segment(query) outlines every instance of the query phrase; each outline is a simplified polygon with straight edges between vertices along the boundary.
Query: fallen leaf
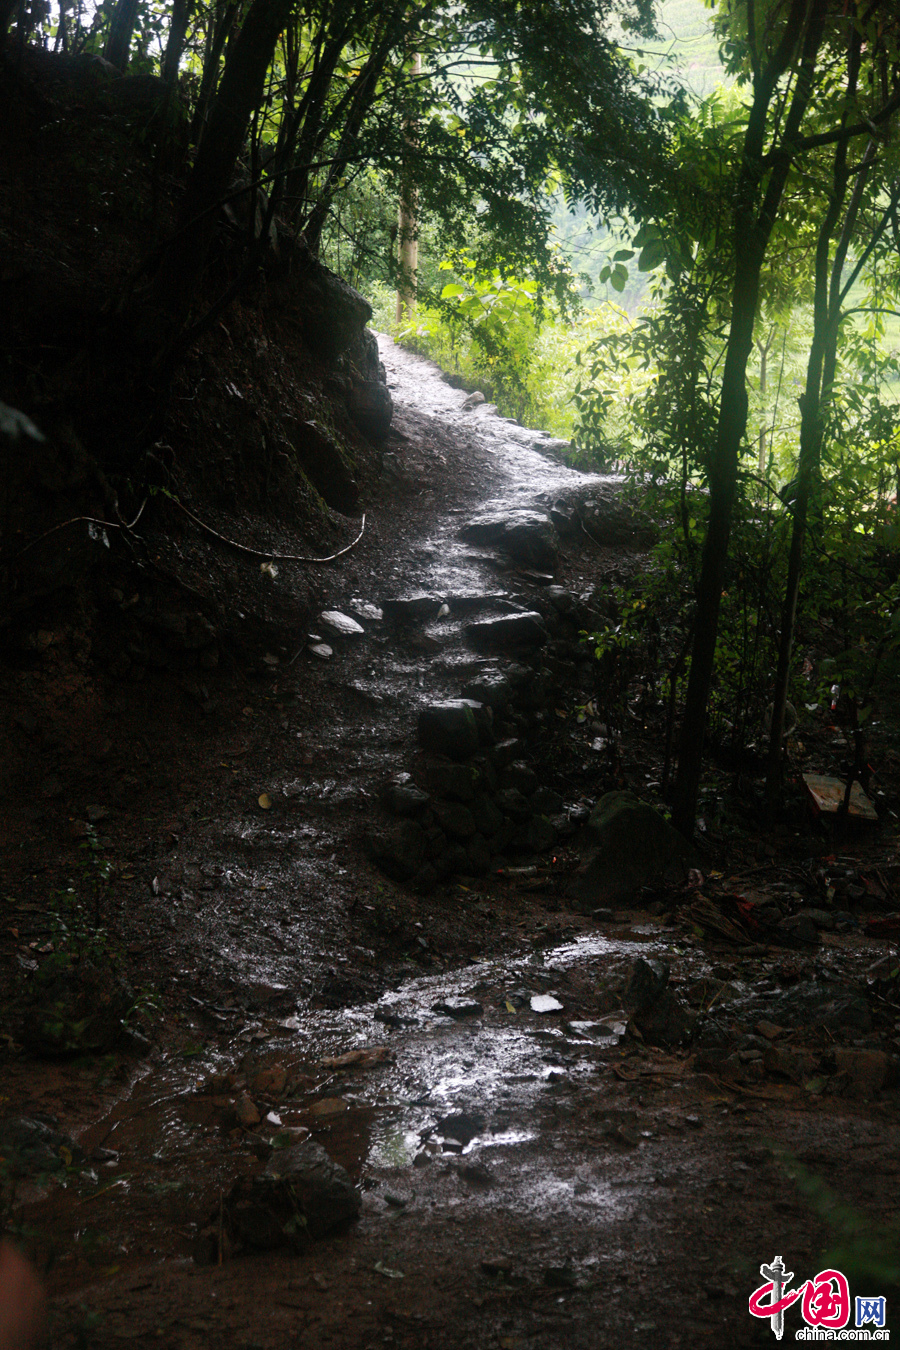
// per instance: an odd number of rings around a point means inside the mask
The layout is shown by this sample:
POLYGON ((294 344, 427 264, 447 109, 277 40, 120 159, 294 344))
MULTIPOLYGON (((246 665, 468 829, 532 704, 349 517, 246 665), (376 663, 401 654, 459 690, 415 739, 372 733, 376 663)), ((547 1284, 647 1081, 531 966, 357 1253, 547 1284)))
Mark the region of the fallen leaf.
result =
POLYGON ((273 806, 272 800, 268 793, 262 793, 258 799, 258 803, 261 808, 268 811, 273 806))

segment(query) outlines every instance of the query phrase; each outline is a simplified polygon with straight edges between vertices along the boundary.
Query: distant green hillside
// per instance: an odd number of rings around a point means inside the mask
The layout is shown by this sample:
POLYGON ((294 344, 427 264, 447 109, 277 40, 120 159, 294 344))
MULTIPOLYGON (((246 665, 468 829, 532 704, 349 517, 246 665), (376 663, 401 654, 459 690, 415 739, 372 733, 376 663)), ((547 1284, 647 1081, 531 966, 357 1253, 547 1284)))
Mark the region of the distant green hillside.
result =
POLYGON ((659 29, 663 42, 657 45, 659 50, 667 52, 674 58, 675 67, 684 83, 697 95, 706 96, 717 84, 728 82, 719 60, 718 46, 712 32, 712 11, 703 4, 702 0, 663 0, 659 6, 659 29))

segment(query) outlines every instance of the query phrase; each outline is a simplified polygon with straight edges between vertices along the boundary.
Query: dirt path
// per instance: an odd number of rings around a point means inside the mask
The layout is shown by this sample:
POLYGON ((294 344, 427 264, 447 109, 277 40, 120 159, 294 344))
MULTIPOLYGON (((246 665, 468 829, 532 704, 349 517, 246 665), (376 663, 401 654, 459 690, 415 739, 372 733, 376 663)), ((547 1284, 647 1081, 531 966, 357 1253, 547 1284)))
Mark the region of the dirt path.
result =
MULTIPOLYGON (((390 880, 369 860, 367 838, 388 824, 379 794, 392 773, 423 770, 414 728, 421 705, 452 696, 487 664, 468 642, 467 623, 549 608, 541 578, 484 543, 460 543, 459 528, 484 514, 542 508, 615 491, 610 480, 586 480, 534 449, 544 439, 473 407, 425 364, 385 342, 383 354, 398 411, 364 540, 338 567, 317 573, 323 609, 356 617, 364 633, 343 639, 316 625, 332 656, 310 655, 308 635, 263 656, 255 673, 223 675, 203 716, 153 679, 108 717, 106 754, 60 758, 42 736, 30 794, 10 795, 12 955, 37 963, 68 876, 99 904, 135 989, 147 988, 160 1009, 151 1053, 39 1061, 11 1050, 3 1065, 2 1115, 59 1122, 47 1154, 6 1180, 11 1220, 44 1268, 54 1307, 53 1346, 294 1347, 611 1347, 760 1344, 772 1338, 769 1323, 747 1313, 762 1265, 781 1253, 797 1284, 844 1260, 852 1294, 892 1299, 839 1214, 823 1220, 832 1190, 861 1217, 865 1236, 893 1217, 897 1146, 893 1029, 866 1001, 864 971, 889 948, 852 924, 804 950, 710 942, 689 919, 624 911, 596 920, 570 911, 549 851, 476 876, 436 876, 416 891, 390 880), (346 1168, 362 1199, 359 1220, 300 1250, 254 1248, 236 1216, 235 1187, 308 1135, 346 1168), (639 962, 643 979, 660 979, 664 961, 680 1007, 701 1019, 690 1047, 627 1031, 639 962), (400 625, 365 608, 419 593, 438 601, 424 618, 400 625), (77 825, 92 802, 103 848, 84 851, 77 825), (61 794, 40 795, 49 772, 62 775, 61 794)), ((589 696, 589 675, 562 657, 570 685, 558 735, 553 707, 529 724, 537 769, 563 798, 572 823, 603 787, 589 731, 567 715, 589 696)), ((816 895, 815 865, 776 866, 762 843, 718 858, 722 891, 816 895)), ((635 550, 596 547, 578 533, 565 541, 555 579, 576 597, 640 567, 635 550)), ((867 876, 872 848, 848 848, 841 866, 867 876)), ((584 846, 575 832, 558 838, 560 859, 584 846)), ((803 1324, 798 1304, 787 1313, 788 1336, 803 1324)))

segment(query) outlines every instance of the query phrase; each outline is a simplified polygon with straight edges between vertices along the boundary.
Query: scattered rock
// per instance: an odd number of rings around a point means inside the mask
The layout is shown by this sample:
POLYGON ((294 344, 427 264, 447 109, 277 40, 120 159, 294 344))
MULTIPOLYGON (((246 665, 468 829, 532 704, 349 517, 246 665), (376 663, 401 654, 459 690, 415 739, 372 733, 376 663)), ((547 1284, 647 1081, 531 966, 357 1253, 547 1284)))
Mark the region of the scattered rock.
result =
POLYGON ((478 726, 472 704, 463 700, 452 700, 433 704, 421 709, 418 721, 418 732, 420 743, 426 751, 446 755, 453 760, 462 761, 470 758, 477 751, 479 744, 478 726))
POLYGON ((285 1245, 301 1247, 310 1239, 317 1239, 356 1218, 361 1206, 360 1197, 344 1168, 334 1162, 317 1142, 308 1140, 293 1147, 275 1152, 264 1171, 251 1181, 243 1179, 236 1184, 225 1204, 225 1217, 232 1240, 251 1247, 269 1250, 285 1245))
POLYGON ((588 827, 598 848, 591 861, 576 876, 572 888, 573 896, 593 909, 599 905, 627 903, 636 899, 643 887, 666 882, 682 882, 694 862, 693 851, 681 835, 653 808, 626 790, 605 794, 591 813, 588 827))
POLYGON ((549 517, 539 512, 522 510, 496 515, 487 515, 473 521, 461 531, 461 538, 469 542, 499 546, 515 560, 529 566, 554 571, 557 564, 557 540, 553 525, 549 517))
POLYGON ((395 780, 388 784, 384 790, 384 798, 385 804, 395 815, 403 817, 414 816, 421 813, 431 800, 429 794, 416 787, 412 782, 399 782, 395 780))
POLYGON ((325 611, 319 617, 321 624, 335 634, 341 637, 357 637, 365 634, 365 630, 357 621, 338 611, 325 611))
POLYGON ((374 858, 387 874, 397 880, 410 880, 419 870, 425 861, 426 839, 424 830, 414 821, 407 819, 400 821, 386 832, 370 836, 369 845, 374 858))
POLYGON ((559 1012, 563 1011, 563 1005, 558 999, 551 995, 547 994, 537 994, 531 996, 530 1003, 531 1010, 537 1013, 543 1014, 559 1012))
POLYGON ((869 1099, 874 1098, 882 1088, 889 1085, 895 1075, 895 1065, 891 1056, 884 1051, 873 1049, 849 1048, 836 1048, 834 1054, 836 1071, 846 1078, 847 1095, 869 1099))
POLYGON ((697 1017, 673 991, 667 988, 659 996, 636 1013, 632 1021, 646 1042, 668 1048, 673 1048, 687 1042, 693 1034, 697 1017))
POLYGON ((21 1117, 8 1117, 0 1125, 0 1151, 5 1169, 13 1177, 46 1172, 60 1172, 73 1163, 83 1161, 83 1152, 70 1138, 59 1131, 54 1120, 48 1116, 43 1119, 21 1117))
POLYGON ((475 1016, 480 1016, 484 1013, 483 1005, 476 1000, 459 997, 449 997, 432 1006, 432 1011, 441 1015, 448 1016, 457 1020, 475 1016))
POLYGON ((426 622, 436 617, 442 603, 440 598, 424 594, 417 594, 409 596, 382 599, 381 606, 385 619, 395 622, 410 623, 426 622))
POLYGON ((328 645, 322 642, 311 642, 308 647, 309 653, 318 658, 324 660, 330 659, 333 655, 333 649, 328 645))
POLYGON ((466 639, 476 650, 490 652, 515 650, 522 648, 533 648, 545 645, 549 637, 542 616, 537 612, 528 611, 470 623, 465 628, 466 639))
POLYGON ((456 763, 446 760, 430 760, 426 766, 426 782, 430 790, 438 796, 464 803, 472 803, 480 776, 476 767, 472 765, 456 763))
POLYGON ((624 997, 625 1005, 637 1012, 648 1006, 661 996, 667 985, 670 974, 670 965, 664 961, 639 958, 634 963, 624 997))
POLYGON ((432 809, 438 825, 450 837, 464 842, 469 840, 477 833, 475 821, 473 814, 467 807, 458 802, 436 802, 432 803, 432 809))
POLYGON ((251 1128, 260 1123, 261 1117, 259 1110, 248 1094, 244 1092, 238 1098, 235 1104, 235 1114, 238 1124, 243 1128, 251 1128))
POLYGON ((486 402, 485 395, 479 390, 474 391, 466 398, 461 406, 464 411, 469 411, 486 402))
POLYGON ((390 429, 393 416, 393 404, 391 395, 386 385, 378 380, 354 381, 347 395, 347 406, 351 417, 360 430, 371 440, 377 442, 384 440, 390 429))

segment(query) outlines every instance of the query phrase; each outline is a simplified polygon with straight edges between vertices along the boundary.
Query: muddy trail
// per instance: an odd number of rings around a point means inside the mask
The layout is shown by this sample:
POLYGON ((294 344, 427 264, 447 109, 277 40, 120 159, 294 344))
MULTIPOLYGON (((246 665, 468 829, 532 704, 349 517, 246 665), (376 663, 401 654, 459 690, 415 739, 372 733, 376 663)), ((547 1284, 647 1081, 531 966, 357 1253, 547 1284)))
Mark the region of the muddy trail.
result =
MULTIPOLYGON (((639 895, 640 905, 573 906, 572 877, 590 845, 584 822, 602 792, 624 786, 653 800, 660 746, 640 726, 611 753, 590 654, 577 635, 603 620, 614 585, 641 574, 646 531, 622 506, 619 483, 565 468, 548 438, 510 423, 446 383, 432 366, 381 340, 396 415, 363 539, 337 566, 312 569, 323 618, 266 647, 246 669, 211 674, 201 703, 152 674, 86 728, 83 754, 31 722, 21 728, 31 771, 7 797, 6 955, 27 987, 51 955, 74 945, 83 968, 111 962, 128 988, 130 1045, 39 1057, 20 1021, 7 1034, 0 1105, 4 1217, 41 1267, 52 1301, 52 1346, 294 1347, 615 1347, 767 1344, 771 1322, 747 1311, 763 1265, 781 1254, 798 1287, 828 1267, 844 1271, 852 1295, 894 1303, 897 1007, 890 912, 899 875, 893 834, 860 832, 836 845, 804 819, 777 837, 747 833, 708 844, 687 882, 639 895), (499 779, 487 805, 457 786, 464 755, 436 762, 422 751, 429 709, 464 696, 493 710, 479 753, 499 779), (100 952, 81 933, 85 912, 102 918, 108 946, 100 952)), ((799 1301, 784 1315, 788 1337, 805 1325, 799 1301)))

